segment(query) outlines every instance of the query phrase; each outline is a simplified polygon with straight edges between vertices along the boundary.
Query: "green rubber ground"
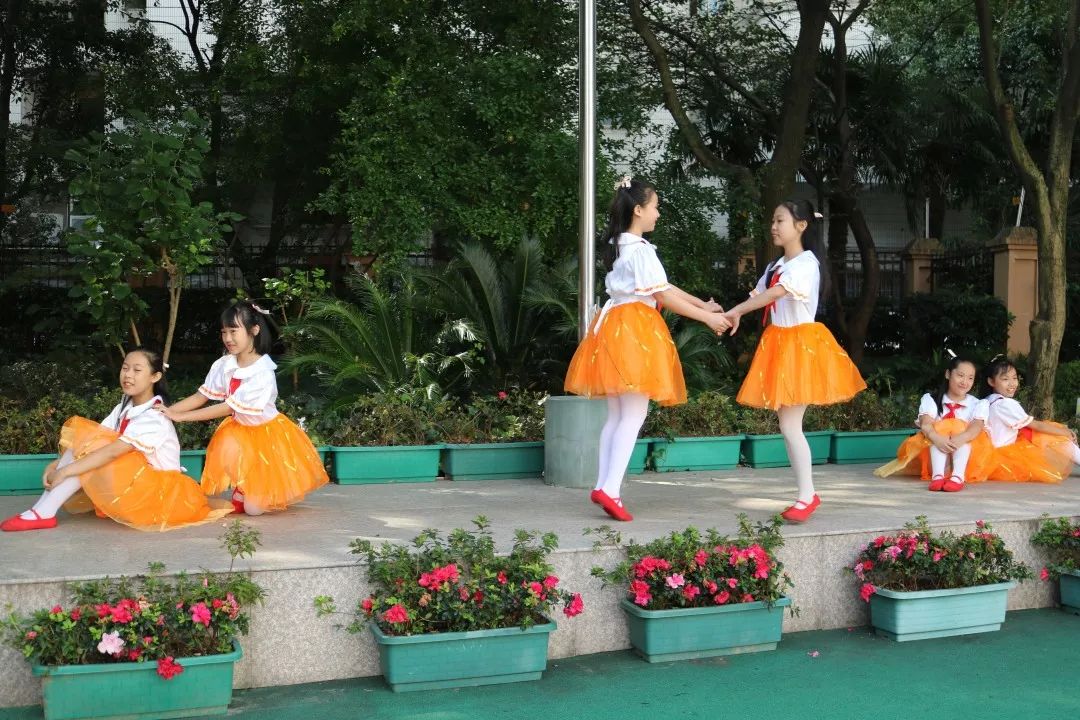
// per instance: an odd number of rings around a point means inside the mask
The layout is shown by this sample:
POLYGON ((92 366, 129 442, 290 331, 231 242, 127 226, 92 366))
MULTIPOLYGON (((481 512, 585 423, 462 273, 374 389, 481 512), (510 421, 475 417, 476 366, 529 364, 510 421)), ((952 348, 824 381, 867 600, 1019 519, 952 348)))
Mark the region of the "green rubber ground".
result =
MULTIPOLYGON (((581 718, 585 720, 612 720, 676 718, 816 718, 864 720, 953 718, 1066 718, 1080 715, 1080 617, 1048 609, 1009 613, 1001 632, 900 644, 874 636, 866 628, 786 634, 776 651, 718 659, 649 665, 625 651, 551 661, 542 681, 456 690, 393 694, 378 677, 236 692, 228 717, 267 720, 484 720, 490 718, 581 718)), ((0 710, 0 720, 25 720, 42 717, 40 707, 0 710)))

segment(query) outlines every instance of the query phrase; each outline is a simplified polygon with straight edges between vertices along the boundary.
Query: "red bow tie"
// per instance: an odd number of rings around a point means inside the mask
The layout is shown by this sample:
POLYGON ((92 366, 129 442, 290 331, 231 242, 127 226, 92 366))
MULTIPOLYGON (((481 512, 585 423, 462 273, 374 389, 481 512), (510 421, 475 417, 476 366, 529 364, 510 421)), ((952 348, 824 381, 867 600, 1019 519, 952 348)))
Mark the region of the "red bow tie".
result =
POLYGON ((956 411, 965 406, 961 403, 949 403, 947 402, 943 404, 949 411, 944 415, 942 419, 951 419, 956 418, 956 411))
MULTIPOLYGON (((768 304, 764 309, 762 319, 762 327, 765 327, 770 319, 771 312, 775 305, 775 301, 768 304)), ((781 272, 776 271, 770 280, 768 287, 771 288, 776 286, 780 280, 781 272)))

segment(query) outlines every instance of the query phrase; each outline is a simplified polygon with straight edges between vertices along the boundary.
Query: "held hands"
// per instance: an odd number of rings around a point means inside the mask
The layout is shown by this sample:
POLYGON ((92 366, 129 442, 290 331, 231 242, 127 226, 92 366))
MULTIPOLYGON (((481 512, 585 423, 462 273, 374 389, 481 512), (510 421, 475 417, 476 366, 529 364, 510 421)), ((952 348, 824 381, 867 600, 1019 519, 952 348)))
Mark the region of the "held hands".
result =
POLYGON ((732 309, 722 314, 726 319, 730 328, 730 335, 734 336, 739 327, 741 315, 732 309))
POLYGON ((714 332, 719 336, 723 335, 729 328, 730 324, 725 315, 721 312, 711 311, 703 322, 714 332))
POLYGON ((714 301, 714 300, 711 296, 708 300, 703 302, 702 308, 709 312, 716 312, 723 313, 724 311, 723 307, 714 301))
POLYGON ((958 446, 950 437, 948 437, 934 433, 934 435, 929 437, 930 441, 939 451, 949 454, 955 452, 958 446))
POLYGON ((43 487, 48 490, 51 490, 62 482, 68 478, 64 470, 54 467, 47 468, 43 476, 43 487))

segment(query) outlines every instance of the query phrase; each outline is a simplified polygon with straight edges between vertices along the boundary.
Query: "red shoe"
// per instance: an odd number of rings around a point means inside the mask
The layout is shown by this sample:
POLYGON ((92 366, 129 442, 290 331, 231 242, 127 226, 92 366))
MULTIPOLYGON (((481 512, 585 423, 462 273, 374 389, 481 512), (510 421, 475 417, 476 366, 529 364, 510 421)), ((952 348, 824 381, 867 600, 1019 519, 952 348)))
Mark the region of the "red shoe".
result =
POLYGON ((963 481, 956 482, 952 479, 955 478, 960 479, 956 476, 953 476, 946 480, 941 490, 948 492, 957 492, 963 490, 965 485, 963 481))
POLYGON ((234 509, 234 513, 241 514, 245 514, 244 499, 244 495, 239 492, 234 492, 230 499, 234 509))
POLYGON ((820 498, 816 493, 809 504, 803 503, 800 501, 791 506, 781 513, 782 517, 789 522, 796 523, 805 522, 816 510, 820 504, 820 498), (800 503, 805 506, 801 508, 797 507, 800 503))
POLYGON ((36 519, 29 520, 23 519, 20 515, 16 515, 3 521, 0 525, 0 530, 7 532, 12 532, 54 528, 58 525, 55 517, 49 518, 41 518, 35 510, 29 510, 35 515, 36 519))
POLYGON ((946 481, 945 480, 944 476, 935 476, 932 480, 928 487, 928 491, 941 491, 946 481))
POLYGON ((590 494, 590 498, 591 502, 597 504, 601 504, 600 496, 602 495, 602 491, 598 490, 593 490, 590 494))
POLYGON ((94 510, 96 517, 101 518, 107 518, 108 516, 98 508, 96 507, 95 506, 94 510))
POLYGON ((626 511, 620 500, 612 498, 602 491, 595 491, 597 494, 597 500, 606 513, 614 519, 621 521, 632 521, 633 517, 630 513, 626 511))

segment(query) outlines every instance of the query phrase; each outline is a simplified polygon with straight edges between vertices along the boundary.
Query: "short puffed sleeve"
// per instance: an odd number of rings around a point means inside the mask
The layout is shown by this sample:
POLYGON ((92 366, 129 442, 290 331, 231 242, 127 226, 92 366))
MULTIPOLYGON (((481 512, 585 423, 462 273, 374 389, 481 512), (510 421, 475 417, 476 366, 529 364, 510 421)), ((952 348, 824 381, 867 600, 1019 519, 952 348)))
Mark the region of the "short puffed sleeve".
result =
POLYGON ((980 400, 972 399, 975 403, 971 419, 973 421, 978 420, 986 422, 989 416, 989 403, 986 399, 980 400))
POLYGON ((993 403, 993 410, 996 420, 999 420, 1013 430, 1018 430, 1028 425, 1033 421, 1033 417, 1027 414, 1019 402, 1010 398, 1002 398, 993 403))
POLYGON ((211 400, 220 401, 225 399, 227 394, 227 387, 225 382, 224 367, 225 363, 229 356, 221 356, 211 367, 205 379, 203 384, 199 387, 198 392, 211 400))
POLYGON ((121 404, 117 404, 107 416, 100 423, 102 426, 112 430, 117 430, 121 411, 121 404))
POLYGON ((634 246, 634 251, 626 260, 631 271, 634 283, 633 295, 647 296, 670 288, 666 273, 652 245, 644 243, 634 246))
POLYGON ((131 420, 120 439, 134 447, 145 454, 150 454, 157 450, 169 437, 175 433, 172 423, 165 415, 152 409, 148 409, 131 420))
POLYGON ((266 369, 240 380, 240 383, 225 401, 235 412, 247 415, 261 415, 271 403, 276 395, 276 376, 272 370, 266 369))
POLYGON ((815 283, 818 279, 819 270, 816 262, 801 259, 788 263, 782 268, 778 284, 785 288, 794 300, 808 303, 814 290, 815 283))
POLYGON ((928 416, 936 420, 940 413, 936 402, 930 393, 926 393, 922 397, 920 401, 916 423, 918 425, 922 416, 928 416))

